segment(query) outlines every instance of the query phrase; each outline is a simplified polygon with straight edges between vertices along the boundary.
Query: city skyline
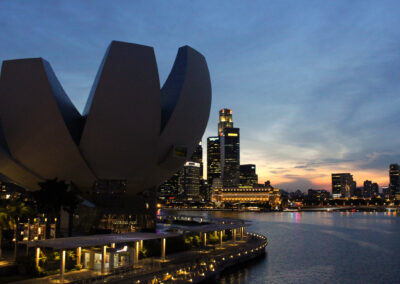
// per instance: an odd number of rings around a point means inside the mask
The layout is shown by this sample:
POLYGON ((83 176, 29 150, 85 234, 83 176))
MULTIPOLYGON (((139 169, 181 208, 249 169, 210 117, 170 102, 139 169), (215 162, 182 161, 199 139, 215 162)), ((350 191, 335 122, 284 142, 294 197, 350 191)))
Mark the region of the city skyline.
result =
POLYGON ((285 189, 330 188, 331 173, 351 173, 359 185, 365 180, 371 180, 384 187, 389 184, 388 170, 390 164, 400 162, 398 116, 400 64, 399 41, 400 31, 392 27, 399 26, 399 3, 395 1, 337 1, 330 3, 308 1, 259 3, 220 2, 218 6, 200 2, 174 4, 160 1, 155 6, 144 2, 124 2, 110 7, 100 0, 94 5, 74 1, 57 4, 43 2, 41 7, 29 2, 19 3, 9 1, 0 4, 0 60, 41 56, 50 62, 73 103, 82 111, 105 48, 112 39, 130 42, 138 42, 155 47, 161 84, 165 81, 178 47, 187 44, 199 49, 208 59, 214 96, 209 123, 202 140, 205 146, 207 137, 217 135, 218 110, 226 107, 233 110, 235 126, 241 129, 241 164, 256 164, 260 184, 269 179, 273 185, 285 189))

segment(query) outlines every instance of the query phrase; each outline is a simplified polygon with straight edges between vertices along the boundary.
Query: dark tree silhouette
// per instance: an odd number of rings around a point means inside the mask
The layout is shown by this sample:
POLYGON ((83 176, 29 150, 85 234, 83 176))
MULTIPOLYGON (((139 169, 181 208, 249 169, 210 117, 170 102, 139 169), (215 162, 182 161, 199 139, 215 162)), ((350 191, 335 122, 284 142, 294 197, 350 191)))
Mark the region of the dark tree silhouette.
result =
POLYGON ((72 231, 72 217, 80 202, 77 190, 64 182, 66 181, 58 181, 56 177, 55 179, 46 180, 45 182, 39 183, 40 189, 34 193, 34 197, 37 203, 38 212, 43 213, 53 220, 57 217, 56 228, 56 232, 58 236, 60 233, 60 213, 61 209, 65 210, 69 215, 69 223, 68 234, 71 235, 72 231))

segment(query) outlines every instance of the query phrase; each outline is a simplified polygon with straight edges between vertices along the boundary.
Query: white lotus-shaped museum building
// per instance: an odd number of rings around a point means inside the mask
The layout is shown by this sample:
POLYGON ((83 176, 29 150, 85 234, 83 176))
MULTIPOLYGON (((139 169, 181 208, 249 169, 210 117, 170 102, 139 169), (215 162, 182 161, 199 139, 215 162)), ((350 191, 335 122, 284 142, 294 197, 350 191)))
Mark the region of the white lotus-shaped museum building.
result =
POLYGON ((153 189, 178 170, 191 155, 202 136, 208 121, 211 102, 211 86, 209 72, 205 58, 197 51, 187 46, 180 47, 172 71, 161 90, 157 65, 153 48, 148 46, 113 41, 107 50, 96 77, 82 115, 80 114, 67 96, 48 62, 41 58, 23 59, 3 61, 0 80, 0 173, 6 178, 28 189, 38 189, 38 183, 47 179, 57 178, 72 183, 80 189, 91 189, 97 180, 118 180, 126 182, 127 192, 134 194, 144 190, 153 189))

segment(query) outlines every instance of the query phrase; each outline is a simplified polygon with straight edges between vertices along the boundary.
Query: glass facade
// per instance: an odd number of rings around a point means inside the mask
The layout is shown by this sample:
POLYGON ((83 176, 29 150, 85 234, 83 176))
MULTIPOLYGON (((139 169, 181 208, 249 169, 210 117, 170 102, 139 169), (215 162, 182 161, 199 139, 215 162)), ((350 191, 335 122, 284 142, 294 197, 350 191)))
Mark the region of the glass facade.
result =
POLYGON ((221 145, 221 174, 222 182, 224 187, 235 187, 239 185, 240 177, 239 171, 240 163, 240 135, 239 128, 225 128, 221 137, 220 135, 221 145))
POLYGON ((396 193, 400 193, 400 168, 398 164, 391 164, 390 167, 389 172, 390 182, 389 186, 389 190, 391 197, 394 197, 396 193))
POLYGON ((196 200, 200 199, 200 163, 192 162, 186 162, 184 166, 183 173, 183 185, 184 193, 185 197, 189 200, 196 200))
POLYGON ((226 108, 219 111, 219 117, 218 130, 218 134, 219 136, 223 135, 223 132, 225 128, 233 128, 232 114, 232 110, 226 108))
POLYGON ((349 173, 336 173, 332 174, 332 192, 333 198, 344 198, 353 197, 356 186, 355 181, 354 183, 353 176, 349 173))
POLYGON ((220 148, 220 138, 216 136, 212 137, 208 137, 207 140, 207 180, 209 185, 213 185, 213 180, 217 178, 221 178, 221 164, 220 157, 221 159, 220 148))
POLYGON ((256 165, 252 164, 247 164, 245 165, 240 165, 240 185, 245 186, 250 186, 257 185, 258 183, 258 177, 256 173, 256 165))

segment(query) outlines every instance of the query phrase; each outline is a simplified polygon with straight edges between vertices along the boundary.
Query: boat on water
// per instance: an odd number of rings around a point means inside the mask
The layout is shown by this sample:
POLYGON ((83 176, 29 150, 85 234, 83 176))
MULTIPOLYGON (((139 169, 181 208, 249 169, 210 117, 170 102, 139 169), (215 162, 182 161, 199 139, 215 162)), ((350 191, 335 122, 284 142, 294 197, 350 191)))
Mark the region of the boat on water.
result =
POLYGON ((283 212, 299 212, 299 209, 297 208, 285 208, 284 207, 283 212))
POLYGON ((246 210, 249 211, 257 211, 257 212, 262 210, 258 207, 254 206, 249 206, 251 207, 247 207, 246 210))

